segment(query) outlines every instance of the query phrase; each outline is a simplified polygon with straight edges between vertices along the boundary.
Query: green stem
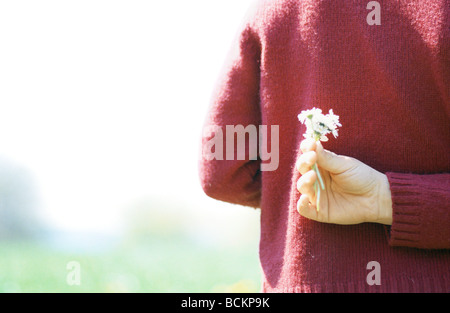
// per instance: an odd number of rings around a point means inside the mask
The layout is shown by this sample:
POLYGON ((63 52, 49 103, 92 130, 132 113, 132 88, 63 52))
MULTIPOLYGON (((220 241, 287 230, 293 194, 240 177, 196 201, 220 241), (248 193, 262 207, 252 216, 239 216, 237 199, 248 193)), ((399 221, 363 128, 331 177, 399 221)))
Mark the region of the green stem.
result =
POLYGON ((322 189, 323 191, 325 188, 324 183, 319 170, 316 163, 312 167, 312 168, 316 173, 322 189))
POLYGON ((320 209, 320 191, 321 193, 318 181, 317 180, 314 184, 314 188, 316 196, 316 209, 318 213, 320 209))

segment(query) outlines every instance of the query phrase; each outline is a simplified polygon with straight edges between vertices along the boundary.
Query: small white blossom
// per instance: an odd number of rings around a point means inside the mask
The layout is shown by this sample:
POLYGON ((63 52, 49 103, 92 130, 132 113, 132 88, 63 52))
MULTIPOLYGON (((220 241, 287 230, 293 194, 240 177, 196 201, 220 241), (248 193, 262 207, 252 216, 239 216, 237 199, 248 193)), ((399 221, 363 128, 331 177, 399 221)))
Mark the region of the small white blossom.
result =
POLYGON ((306 110, 302 111, 298 116, 298 120, 299 119, 301 123, 306 123, 304 122, 308 119, 312 119, 312 117, 318 115, 322 114, 322 110, 321 109, 313 108, 314 109, 306 110))
POLYGON ((318 141, 328 141, 327 135, 331 133, 335 138, 338 136, 338 132, 337 127, 342 126, 339 122, 339 116, 334 114, 332 109, 329 110, 329 114, 326 115, 322 114, 322 109, 313 108, 313 109, 302 111, 298 116, 299 121, 305 125, 307 129, 304 135, 305 138, 312 138, 318 141))

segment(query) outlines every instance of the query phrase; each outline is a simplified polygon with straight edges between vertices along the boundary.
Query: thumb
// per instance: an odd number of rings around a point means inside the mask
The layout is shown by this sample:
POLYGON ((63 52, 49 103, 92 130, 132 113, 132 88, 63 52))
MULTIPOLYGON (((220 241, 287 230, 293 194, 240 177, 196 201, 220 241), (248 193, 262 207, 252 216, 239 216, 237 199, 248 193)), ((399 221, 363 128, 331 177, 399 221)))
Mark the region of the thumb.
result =
POLYGON ((316 150, 317 156, 317 164, 324 169, 332 173, 337 174, 344 172, 350 169, 353 165, 352 158, 336 154, 330 151, 324 149, 321 143, 317 142, 316 150))

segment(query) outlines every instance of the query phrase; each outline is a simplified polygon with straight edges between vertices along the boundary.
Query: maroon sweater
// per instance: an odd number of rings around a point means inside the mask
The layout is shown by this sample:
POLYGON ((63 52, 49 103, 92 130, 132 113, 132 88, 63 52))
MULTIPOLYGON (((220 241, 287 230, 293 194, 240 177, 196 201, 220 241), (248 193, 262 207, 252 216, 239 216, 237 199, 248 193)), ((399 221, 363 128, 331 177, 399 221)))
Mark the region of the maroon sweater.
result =
MULTIPOLYGON (((366 19, 371 10, 366 7, 369 1, 299 0, 260 1, 243 25, 215 93, 206 124, 222 127, 225 135, 225 125, 279 125, 279 165, 276 171, 261 171, 262 159, 200 160, 200 173, 203 190, 210 196, 221 201, 261 208, 260 258, 263 274, 263 292, 450 292, 450 2, 445 0, 422 1, 414 0, 380 1, 381 25, 369 25, 366 19), (321 108, 325 112, 331 109, 340 117, 341 125, 339 137, 323 144, 325 148, 336 153, 353 157, 386 174, 389 180, 393 203, 393 223, 390 227, 372 223, 344 226, 315 222, 300 216, 295 207, 300 195, 295 187, 300 175, 294 168, 305 129, 296 118, 300 111, 314 107, 321 108), (378 261, 380 285, 369 285, 366 280, 374 268, 367 266, 370 261, 378 261)), ((204 147, 212 139, 211 134, 203 138, 204 147)))

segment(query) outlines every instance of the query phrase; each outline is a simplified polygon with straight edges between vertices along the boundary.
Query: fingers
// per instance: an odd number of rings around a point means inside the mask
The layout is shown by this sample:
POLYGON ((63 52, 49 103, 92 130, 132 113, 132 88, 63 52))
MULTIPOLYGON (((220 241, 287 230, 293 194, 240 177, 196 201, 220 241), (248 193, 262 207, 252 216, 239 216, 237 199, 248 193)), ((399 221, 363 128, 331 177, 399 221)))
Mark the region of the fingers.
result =
POLYGON ((299 192, 303 195, 307 196, 309 200, 310 198, 312 201, 315 197, 314 184, 317 179, 317 175, 311 168, 317 161, 317 153, 313 150, 316 149, 316 141, 307 139, 301 142, 301 149, 303 153, 299 158, 296 165, 297 170, 303 175, 300 178, 297 182, 297 188, 299 192))
POLYGON ((314 151, 316 148, 316 142, 312 139, 306 139, 301 142, 300 148, 303 153, 310 151, 314 151))
POLYGON ((297 161, 296 167, 297 169, 302 175, 311 170, 311 168, 317 161, 317 155, 315 151, 309 151, 302 154, 297 161))
POLYGON ((301 195, 301 196, 297 203, 297 210, 299 214, 309 219, 317 220, 318 216, 315 204, 316 197, 314 185, 317 180, 317 174, 311 169, 313 165, 317 163, 318 159, 318 156, 316 151, 318 147, 318 143, 311 139, 302 140, 300 148, 302 152, 302 154, 297 161, 296 168, 302 175, 297 182, 297 188, 301 195))
POLYGON ((297 170, 302 174, 309 170, 312 165, 317 162, 318 165, 326 170, 336 174, 343 172, 351 168, 355 163, 352 158, 336 154, 330 151, 324 149, 320 141, 317 142, 312 139, 306 139, 301 142, 300 148, 303 154, 299 158, 297 162, 297 170))
POLYGON ((301 148, 302 153, 298 159, 296 163, 296 168, 302 175, 311 170, 312 165, 316 163, 317 159, 317 155, 315 151, 316 147, 316 142, 310 139, 306 139, 301 142, 300 150, 301 148))
POLYGON ((315 196, 314 185, 317 179, 317 175, 314 171, 310 170, 300 177, 300 178, 297 182, 297 188, 299 192, 303 195, 307 195, 309 199, 313 200, 315 196))
POLYGON ((310 201, 309 197, 306 195, 302 195, 298 201, 297 204, 297 210, 299 214, 309 219, 316 220, 317 218, 317 211, 314 205, 311 204, 310 201))
POLYGON ((353 159, 345 156, 339 155, 327 150, 325 150, 319 141, 316 145, 316 156, 318 165, 324 169, 332 173, 336 174, 341 173, 345 171, 354 166, 353 159))

